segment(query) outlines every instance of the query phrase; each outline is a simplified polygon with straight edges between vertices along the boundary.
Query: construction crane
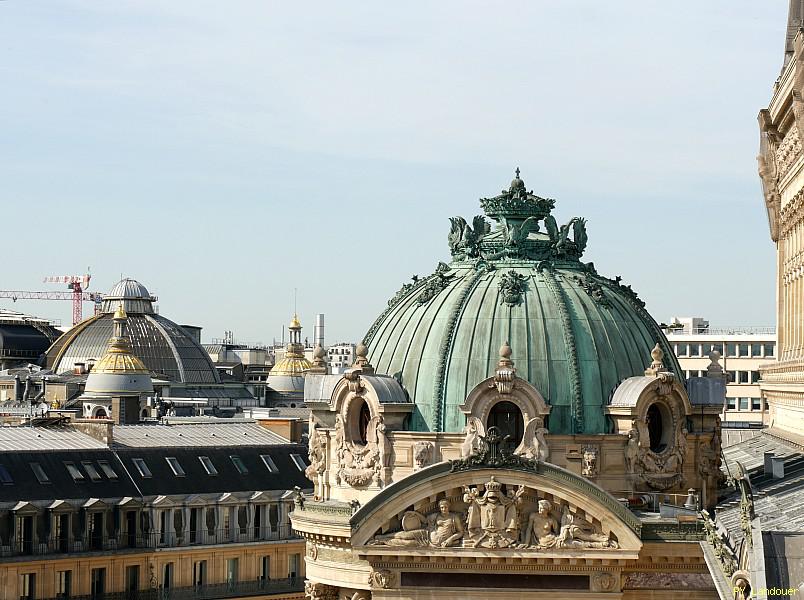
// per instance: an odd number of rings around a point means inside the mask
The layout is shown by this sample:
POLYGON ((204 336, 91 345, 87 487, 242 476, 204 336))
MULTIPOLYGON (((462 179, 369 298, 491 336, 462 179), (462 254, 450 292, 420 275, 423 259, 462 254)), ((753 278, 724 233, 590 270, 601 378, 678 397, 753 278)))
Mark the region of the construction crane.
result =
POLYGON ((56 276, 44 278, 46 283, 66 283, 69 291, 65 292, 43 291, 0 290, 0 298, 9 298, 15 302, 19 299, 48 300, 73 300, 73 320, 71 324, 75 325, 82 320, 82 302, 94 302, 96 315, 100 312, 103 297, 100 293, 86 292, 91 276, 90 274, 78 276, 56 276))
POLYGON ((73 326, 82 320, 82 310, 83 292, 89 285, 92 276, 88 273, 83 275, 59 276, 49 276, 44 279, 44 283, 63 283, 67 284, 68 289, 72 290, 73 310, 73 326))
MULTIPOLYGON (((9 298, 15 302, 19 299, 48 300, 72 300, 75 304, 75 296, 73 292, 44 291, 0 290, 0 298, 9 298)), ((95 305, 95 315, 100 312, 103 296, 99 293, 91 293, 85 291, 81 293, 80 302, 93 302, 95 305)), ((73 325, 77 324, 82 319, 82 312, 78 312, 76 317, 75 309, 73 312, 73 325)))

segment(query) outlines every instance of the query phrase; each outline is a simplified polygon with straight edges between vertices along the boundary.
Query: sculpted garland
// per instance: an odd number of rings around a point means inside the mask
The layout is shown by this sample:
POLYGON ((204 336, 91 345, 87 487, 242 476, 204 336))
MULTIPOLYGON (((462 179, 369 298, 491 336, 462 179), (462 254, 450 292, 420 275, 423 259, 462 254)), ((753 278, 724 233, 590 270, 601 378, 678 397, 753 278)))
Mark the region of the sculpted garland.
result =
POLYGON ((503 549, 529 549, 533 550, 595 548, 618 548, 617 542, 572 511, 567 505, 559 515, 550 500, 540 499, 535 509, 525 515, 524 509, 526 486, 508 486, 506 494, 502 490, 503 485, 492 476, 488 482, 474 487, 464 486, 463 502, 466 506, 466 514, 454 510, 453 502, 445 498, 438 502, 438 511, 426 515, 416 511, 406 511, 401 517, 401 531, 376 535, 368 544, 401 547, 453 547, 503 549))
POLYGON ((391 465, 392 451, 390 442, 386 434, 386 426, 381 415, 374 416, 369 420, 366 430, 366 444, 360 444, 348 440, 346 436, 343 417, 337 414, 335 430, 335 441, 337 465, 335 476, 338 485, 343 481, 353 487, 362 487, 371 484, 388 483, 383 481, 383 470, 391 465))

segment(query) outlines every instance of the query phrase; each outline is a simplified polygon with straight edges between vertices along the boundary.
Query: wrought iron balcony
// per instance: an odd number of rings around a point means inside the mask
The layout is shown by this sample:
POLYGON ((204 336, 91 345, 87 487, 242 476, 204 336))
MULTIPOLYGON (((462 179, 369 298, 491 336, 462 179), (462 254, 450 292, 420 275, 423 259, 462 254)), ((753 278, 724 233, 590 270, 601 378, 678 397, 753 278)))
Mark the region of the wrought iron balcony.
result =
POLYGON ((152 530, 144 534, 121 532, 113 536, 105 536, 89 534, 82 537, 55 537, 14 540, 10 543, 0 545, 0 558, 26 555, 37 556, 83 552, 107 552, 111 550, 126 550, 183 547, 243 543, 266 542, 280 540, 301 539, 288 524, 273 528, 235 527, 215 529, 186 530, 181 532, 152 530))
POLYGON ((49 600, 191 600, 195 599, 208 600, 277 594, 284 594, 304 591, 304 577, 282 579, 262 579, 254 581, 228 582, 195 586, 163 588, 116 592, 103 592, 87 595, 61 595, 49 600))

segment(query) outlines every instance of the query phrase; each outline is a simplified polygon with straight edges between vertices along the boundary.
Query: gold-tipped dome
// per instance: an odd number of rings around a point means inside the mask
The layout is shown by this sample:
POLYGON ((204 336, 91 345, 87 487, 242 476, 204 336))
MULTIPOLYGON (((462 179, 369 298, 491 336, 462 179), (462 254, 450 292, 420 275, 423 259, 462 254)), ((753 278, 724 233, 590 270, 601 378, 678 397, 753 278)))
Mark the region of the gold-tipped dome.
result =
POLYGON ((127 314, 121 301, 113 316, 114 326, 114 335, 110 338, 105 355, 93 367, 93 373, 120 374, 134 373, 139 374, 147 374, 148 370, 142 361, 132 353, 128 337, 126 333, 127 314))
POLYGON ((304 372, 313 367, 312 363, 305 357, 304 346, 301 341, 301 335, 302 325, 295 313, 289 325, 290 341, 287 345, 284 357, 277 361, 269 373, 267 383, 273 390, 285 393, 302 391, 304 372))
POLYGON ((87 378, 83 397, 88 398, 107 397, 113 395, 141 395, 154 392, 150 372, 142 361, 132 353, 130 342, 127 333, 127 325, 128 317, 122 302, 118 306, 113 316, 114 333, 109 340, 105 354, 94 366, 87 378))

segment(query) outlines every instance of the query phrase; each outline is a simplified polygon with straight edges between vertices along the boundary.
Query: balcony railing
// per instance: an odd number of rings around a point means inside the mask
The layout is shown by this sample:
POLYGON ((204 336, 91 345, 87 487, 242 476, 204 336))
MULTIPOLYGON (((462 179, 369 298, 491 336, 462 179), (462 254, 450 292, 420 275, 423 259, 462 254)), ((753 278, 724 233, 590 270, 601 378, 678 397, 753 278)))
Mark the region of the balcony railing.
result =
POLYGON ((238 597, 302 592, 304 588, 304 578, 297 577, 282 579, 262 579, 255 581, 246 581, 183 587, 162 588, 131 591, 98 593, 87 595, 61 595, 50 600, 191 600, 195 599, 210 600, 238 597))
POLYGON ((40 555, 61 554, 80 552, 103 552, 111 550, 164 548, 284 540, 301 538, 287 524, 273 528, 235 527, 210 530, 206 528, 193 531, 176 532, 172 531, 151 531, 145 534, 130 534, 123 532, 113 536, 87 535, 81 538, 50 537, 42 541, 29 539, 13 540, 11 544, 0 545, 0 556, 40 555))

